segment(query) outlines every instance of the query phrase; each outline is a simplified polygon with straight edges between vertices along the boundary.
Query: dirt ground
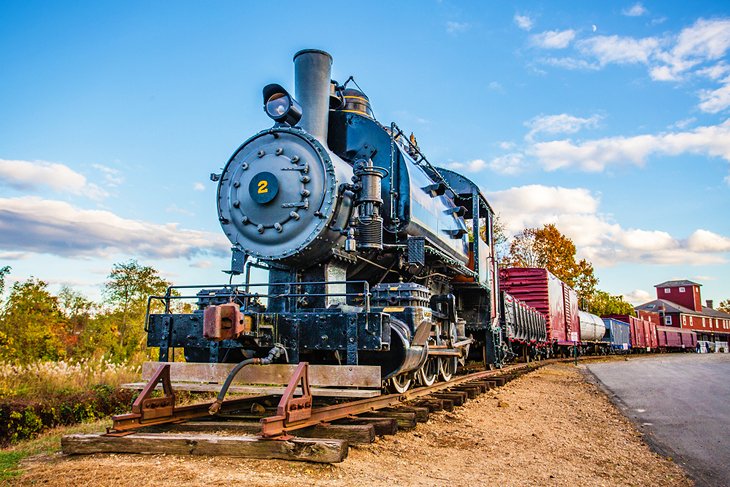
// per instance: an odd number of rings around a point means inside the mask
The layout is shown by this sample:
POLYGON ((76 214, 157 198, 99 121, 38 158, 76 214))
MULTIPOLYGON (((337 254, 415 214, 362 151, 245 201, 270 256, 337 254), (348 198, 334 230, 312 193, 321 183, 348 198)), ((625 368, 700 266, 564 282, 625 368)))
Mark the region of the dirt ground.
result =
POLYGON ((496 484, 501 486, 553 485, 609 486, 614 485, 692 485, 677 465, 654 453, 642 442, 640 433, 624 418, 595 386, 586 382, 573 365, 550 365, 522 377, 451 412, 433 413, 429 421, 408 432, 381 438, 371 445, 351 447, 348 458, 341 464, 325 465, 271 460, 129 455, 96 455, 87 457, 47 456, 30 458, 21 465, 27 472, 15 481, 21 485, 72 485, 76 486, 221 485, 234 482, 249 485, 273 486, 286 485, 378 485, 403 486, 496 484))

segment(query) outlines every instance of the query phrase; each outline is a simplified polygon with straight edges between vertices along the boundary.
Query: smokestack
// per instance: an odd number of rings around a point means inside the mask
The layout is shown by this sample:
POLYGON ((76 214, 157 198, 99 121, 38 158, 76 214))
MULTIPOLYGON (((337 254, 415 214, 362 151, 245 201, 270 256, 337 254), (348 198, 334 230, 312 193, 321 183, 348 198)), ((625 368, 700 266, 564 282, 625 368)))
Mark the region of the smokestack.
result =
POLYGON ((710 299, 706 300, 706 306, 709 308, 713 309, 713 300, 708 300, 710 299))
POLYGON ((303 114, 298 126, 305 130, 319 140, 326 147, 327 141, 330 88, 332 57, 327 52, 314 49, 307 49, 298 52, 294 55, 295 73, 295 98, 301 105, 303 114))

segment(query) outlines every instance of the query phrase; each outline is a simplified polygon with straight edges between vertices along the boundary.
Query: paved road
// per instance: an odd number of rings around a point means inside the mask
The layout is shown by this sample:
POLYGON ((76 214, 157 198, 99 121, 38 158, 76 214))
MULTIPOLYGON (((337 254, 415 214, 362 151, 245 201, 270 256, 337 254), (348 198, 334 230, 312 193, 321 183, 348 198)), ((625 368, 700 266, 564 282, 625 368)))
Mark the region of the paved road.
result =
POLYGON ((686 469, 700 486, 730 486, 730 354, 666 354, 657 356, 632 358, 627 361, 590 364, 586 367, 614 396, 614 400, 627 416, 633 420, 645 434, 647 440, 659 453, 671 457, 686 469))

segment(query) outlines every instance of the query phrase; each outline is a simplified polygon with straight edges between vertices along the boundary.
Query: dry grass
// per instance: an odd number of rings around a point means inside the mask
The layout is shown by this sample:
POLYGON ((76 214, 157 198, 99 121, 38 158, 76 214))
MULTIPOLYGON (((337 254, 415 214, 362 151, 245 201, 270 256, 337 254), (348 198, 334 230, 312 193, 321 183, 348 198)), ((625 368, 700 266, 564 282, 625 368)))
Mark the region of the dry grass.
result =
POLYGON ((23 365, 0 362, 0 398, 44 397, 44 395, 84 391, 98 385, 105 385, 115 388, 126 382, 132 382, 139 379, 141 368, 135 365, 127 365, 114 363, 103 357, 96 359, 84 359, 75 363, 62 361, 58 362, 39 362, 23 365))

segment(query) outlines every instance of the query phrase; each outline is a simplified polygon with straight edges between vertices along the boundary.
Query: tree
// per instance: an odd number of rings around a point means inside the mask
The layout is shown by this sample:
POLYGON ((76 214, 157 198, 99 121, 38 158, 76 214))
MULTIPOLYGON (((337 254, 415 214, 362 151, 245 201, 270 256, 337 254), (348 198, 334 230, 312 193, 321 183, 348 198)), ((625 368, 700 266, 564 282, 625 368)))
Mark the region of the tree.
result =
POLYGON ((590 312, 600 316, 611 315, 631 315, 635 316, 635 312, 633 306, 624 300, 622 296, 615 296, 600 290, 596 290, 587 301, 587 310, 590 312))
POLYGON ((80 342, 80 337, 92 319, 92 313, 95 306, 93 302, 89 300, 80 293, 64 285, 61 289, 58 294, 59 307, 65 318, 65 332, 63 339, 67 355, 78 354, 80 342))
POLYGON ((719 304, 717 309, 724 312, 729 313, 730 313, 730 299, 726 299, 719 304))
POLYGON ((11 289, 0 324, 0 353, 3 358, 23 362, 30 362, 36 360, 58 360, 65 357, 65 349, 62 338, 64 331, 64 317, 60 310, 57 298, 48 292, 46 282, 33 278, 23 282, 16 282, 11 289))
POLYGON ((509 252, 507 259, 507 266, 518 267, 545 267, 546 263, 543 255, 540 254, 536 239, 536 235, 537 229, 532 228, 528 228, 516 235, 510 245, 509 252))
POLYGON ((159 276, 158 271, 151 267, 140 265, 135 259, 128 262, 114 264, 105 284, 104 293, 116 317, 118 333, 118 345, 125 358, 129 357, 143 342, 143 330, 147 299, 151 295, 163 295, 170 284, 159 276))
MULTIPOLYGON (((509 254, 508 240, 505 227, 499 214, 495 214, 493 221, 493 226, 492 230, 496 260, 500 267, 504 266, 506 260, 509 254)), ((486 225, 483 230, 486 231, 486 225)))
POLYGON ((12 267, 8 266, 2 266, 4 267, 0 267, 0 296, 3 294, 5 286, 5 278, 9 273, 12 267))
POLYGON ((536 267, 545 268, 557 277, 576 290, 583 301, 588 300, 595 290, 598 280, 595 276, 593 266, 584 259, 576 262, 576 248, 572 240, 565 236, 552 224, 548 224, 540 228, 529 228, 524 230, 513 239, 507 259, 508 265, 516 267, 536 267))

